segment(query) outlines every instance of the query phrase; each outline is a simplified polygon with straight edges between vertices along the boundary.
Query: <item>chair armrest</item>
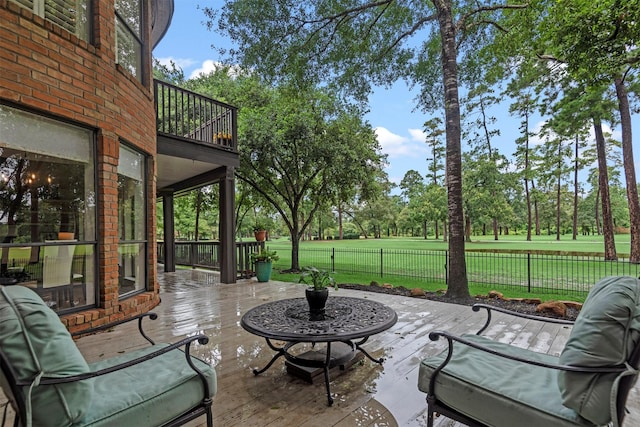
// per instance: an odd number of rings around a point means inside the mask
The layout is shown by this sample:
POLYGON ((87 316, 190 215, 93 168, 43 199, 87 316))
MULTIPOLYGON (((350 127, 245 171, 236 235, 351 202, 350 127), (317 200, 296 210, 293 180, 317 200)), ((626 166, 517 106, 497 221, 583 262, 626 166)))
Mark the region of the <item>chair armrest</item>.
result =
POLYGON ((458 342, 462 344, 493 355, 525 364, 565 371, 588 373, 621 373, 627 370, 626 366, 622 365, 607 367, 594 367, 576 366, 553 364, 527 359, 521 357, 500 352, 482 345, 444 331, 433 331, 429 333, 429 338, 433 341, 437 341, 442 337, 446 339, 448 343, 447 355, 444 361, 438 366, 434 370, 431 376, 429 386, 429 395, 435 396, 435 385, 436 379, 439 374, 451 360, 453 355, 453 343, 458 342))
POLYGON ((155 345, 155 342, 151 339, 144 333, 142 323, 144 318, 148 317, 152 320, 156 320, 158 316, 153 312, 146 312, 148 313, 138 314, 138 315, 111 323, 71 333, 72 337, 79 337, 96 333, 102 331, 111 329, 119 325, 133 321, 138 319, 138 329, 143 338, 145 338, 151 345, 155 345))
POLYGON ((433 341, 437 341, 441 336, 448 340, 448 356, 440 367, 444 367, 450 360, 453 353, 453 341, 457 342, 487 353, 508 359, 531 365, 560 370, 567 371, 587 373, 620 373, 627 370, 626 365, 620 365, 608 367, 594 367, 582 366, 564 365, 547 363, 528 359, 498 351, 468 340, 462 337, 454 335, 448 332, 442 331, 433 331, 429 333, 429 338, 433 341))
POLYGON ((487 313, 487 320, 480 330, 475 335, 479 335, 490 325, 492 318, 492 310, 495 311, 511 315, 517 317, 544 322, 569 325, 573 325, 575 323, 570 320, 525 314, 502 308, 486 304, 479 303, 472 306, 472 310, 476 312, 480 311, 480 309, 486 309, 487 313))
MULTIPOLYGON (((184 353, 188 364, 196 373, 201 380, 203 384, 206 396, 209 396, 209 388, 206 378, 202 372, 194 365, 190 355, 190 349, 192 342, 196 341, 203 345, 208 343, 209 339, 206 335, 195 335, 166 346, 143 356, 128 361, 120 364, 96 371, 84 374, 62 377, 41 377, 39 383, 41 385, 48 385, 68 383, 79 381, 101 376, 139 364, 153 359, 174 350, 185 347, 184 353)), ((15 382, 19 386, 29 386, 33 383, 34 378, 15 382)))

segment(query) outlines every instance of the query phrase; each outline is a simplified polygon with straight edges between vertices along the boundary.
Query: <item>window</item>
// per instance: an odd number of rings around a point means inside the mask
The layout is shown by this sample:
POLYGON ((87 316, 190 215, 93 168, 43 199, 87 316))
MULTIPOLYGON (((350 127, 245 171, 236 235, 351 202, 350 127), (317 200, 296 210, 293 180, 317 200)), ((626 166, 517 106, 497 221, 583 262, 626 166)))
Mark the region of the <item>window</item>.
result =
POLYGON ((121 143, 119 151, 118 178, 118 206, 119 258, 119 290, 121 295, 146 289, 146 261, 147 257, 146 222, 146 172, 144 155, 126 146, 121 143))
POLYGON ((46 19, 74 34, 79 38, 90 42, 90 27, 89 22, 90 10, 90 0, 12 0, 24 7, 30 9, 33 13, 46 19))
POLYGON ((0 245, 2 256, 0 266, 0 282, 7 284, 20 283, 35 290, 57 311, 95 304, 95 274, 96 208, 94 154, 94 136, 92 131, 0 105, 0 245))
POLYGON ((142 53, 143 49, 142 28, 142 2, 139 0, 116 0, 115 4, 116 16, 116 62, 125 68, 140 81, 142 81, 142 53))

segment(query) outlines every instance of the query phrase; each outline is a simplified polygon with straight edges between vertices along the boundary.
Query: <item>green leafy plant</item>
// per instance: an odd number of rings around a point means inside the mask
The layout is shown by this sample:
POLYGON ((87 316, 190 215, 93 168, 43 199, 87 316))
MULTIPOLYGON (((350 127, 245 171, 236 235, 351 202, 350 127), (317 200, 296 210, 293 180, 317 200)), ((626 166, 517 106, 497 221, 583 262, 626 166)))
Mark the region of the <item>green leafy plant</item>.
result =
POLYGON ((254 222, 253 231, 255 232, 267 230, 267 225, 265 222, 260 220, 256 220, 255 224, 254 222))
POLYGON ((299 279, 299 283, 303 283, 307 285, 311 288, 315 290, 321 290, 328 287, 332 287, 337 290, 338 286, 335 280, 328 271, 319 269, 315 267, 311 266, 309 267, 305 267, 302 272, 299 279))
POLYGON ((250 254, 250 258, 252 262, 273 262, 279 260, 279 256, 277 255, 277 251, 273 251, 264 249, 262 249, 258 252, 250 254))

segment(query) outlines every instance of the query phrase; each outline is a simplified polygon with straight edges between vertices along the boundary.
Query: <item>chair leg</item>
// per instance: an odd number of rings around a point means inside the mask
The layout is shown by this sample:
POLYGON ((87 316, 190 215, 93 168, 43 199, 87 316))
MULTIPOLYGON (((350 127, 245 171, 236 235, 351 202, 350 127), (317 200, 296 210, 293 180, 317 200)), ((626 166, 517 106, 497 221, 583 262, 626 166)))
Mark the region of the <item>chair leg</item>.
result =
POLYGON ((429 402, 429 397, 427 397, 427 427, 433 427, 434 421, 434 412, 429 402))

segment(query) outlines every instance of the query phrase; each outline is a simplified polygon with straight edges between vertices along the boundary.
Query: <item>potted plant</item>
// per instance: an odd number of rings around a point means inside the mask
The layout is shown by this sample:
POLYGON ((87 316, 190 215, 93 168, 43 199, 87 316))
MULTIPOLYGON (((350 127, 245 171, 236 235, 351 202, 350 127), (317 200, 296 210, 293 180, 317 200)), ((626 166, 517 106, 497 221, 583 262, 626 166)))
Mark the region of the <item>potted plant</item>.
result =
POLYGON ((258 252, 250 254, 251 261, 255 264, 257 281, 262 282, 269 282, 272 271, 272 262, 279 260, 279 256, 278 256, 276 251, 273 251, 263 248, 258 252))
POLYGON ((308 287, 305 293, 312 319, 322 319, 325 311, 325 305, 328 298, 328 288, 332 287, 337 290, 338 286, 335 280, 328 271, 319 269, 315 267, 305 267, 299 278, 299 283, 305 283, 308 287))
POLYGON ((256 240, 256 241, 261 242, 266 240, 266 225, 262 222, 257 220, 254 226, 254 236, 256 240))

